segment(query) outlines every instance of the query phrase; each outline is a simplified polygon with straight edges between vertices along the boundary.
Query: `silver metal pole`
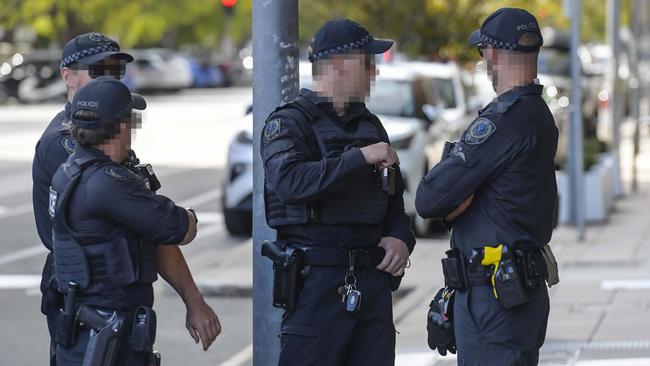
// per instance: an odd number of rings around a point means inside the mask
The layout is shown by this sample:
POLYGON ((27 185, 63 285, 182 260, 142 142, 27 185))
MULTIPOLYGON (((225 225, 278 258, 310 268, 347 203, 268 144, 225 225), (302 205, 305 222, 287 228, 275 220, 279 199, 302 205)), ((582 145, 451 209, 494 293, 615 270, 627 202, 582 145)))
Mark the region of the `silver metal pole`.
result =
POLYGON ((614 193, 618 197, 623 196, 623 189, 621 180, 620 159, 620 125, 623 114, 623 110, 621 92, 621 82, 618 76, 618 70, 619 66, 618 57, 620 53, 620 0, 608 0, 608 9, 607 30, 608 42, 612 51, 612 56, 610 60, 609 81, 611 119, 612 127, 612 142, 611 147, 614 158, 614 193))
MULTIPOLYGON (((632 192, 637 192, 638 186, 637 157, 639 153, 640 137, 640 111, 641 85, 641 75, 639 75, 639 59, 640 51, 637 47, 633 47, 630 54, 631 76, 631 101, 630 107, 635 126, 633 144, 634 148, 632 156, 632 179, 631 188, 632 192)), ((632 22, 632 33, 634 39, 642 39, 641 28, 641 11, 642 7, 641 0, 633 0, 631 12, 632 22)))
POLYGON ((298 0, 253 0, 252 18, 254 70, 253 78, 254 156, 253 231, 253 365, 258 366, 277 366, 280 347, 278 334, 280 330, 281 312, 272 307, 272 266, 269 260, 261 256, 261 245, 264 240, 275 240, 275 232, 266 225, 263 192, 264 176, 260 153, 260 138, 266 118, 277 106, 294 98, 298 91, 298 0))
POLYGON ((585 200, 583 154, 583 135, 582 112, 581 99, 582 101, 581 76, 581 70, 580 61, 578 57, 578 50, 580 43, 581 0, 571 0, 571 36, 570 43, 571 53, 571 76, 572 80, 571 93, 571 118, 570 141, 570 153, 569 162, 571 209, 572 216, 578 231, 578 238, 581 242, 585 237, 585 200))

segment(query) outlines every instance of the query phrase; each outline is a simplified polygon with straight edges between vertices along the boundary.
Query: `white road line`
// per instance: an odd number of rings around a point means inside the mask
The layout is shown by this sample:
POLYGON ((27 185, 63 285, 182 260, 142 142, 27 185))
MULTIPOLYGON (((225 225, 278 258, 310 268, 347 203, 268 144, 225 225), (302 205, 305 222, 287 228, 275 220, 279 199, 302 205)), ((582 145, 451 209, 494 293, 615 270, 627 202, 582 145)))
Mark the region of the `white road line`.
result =
POLYGON ((253 345, 252 343, 240 350, 240 351, 224 362, 221 363, 220 366, 240 366, 246 363, 252 359, 253 353, 253 345))
POLYGON ((221 191, 220 187, 215 189, 211 190, 204 193, 188 199, 179 203, 178 206, 189 207, 198 206, 205 203, 209 202, 220 197, 221 197, 221 191))
POLYGON ((41 244, 33 246, 15 252, 0 256, 0 266, 5 265, 11 263, 38 255, 42 255, 47 253, 47 249, 41 244))
POLYGON ((650 290, 650 279, 639 279, 637 280, 607 280, 601 282, 601 289, 606 290, 615 290, 619 289, 626 290, 650 290))
POLYGON ((27 203, 29 204, 25 204, 13 207, 8 207, 4 206, 2 211, 0 211, 0 219, 3 219, 21 215, 23 214, 32 212, 33 208, 32 203, 27 203))
POLYGON ((41 275, 0 275, 0 290, 13 289, 24 289, 35 288, 40 286, 41 279, 41 275))
POLYGON ((609 366, 613 365, 620 366, 646 366, 650 365, 650 358, 630 358, 626 359, 616 359, 596 360, 592 360, 578 361, 574 366, 609 366))

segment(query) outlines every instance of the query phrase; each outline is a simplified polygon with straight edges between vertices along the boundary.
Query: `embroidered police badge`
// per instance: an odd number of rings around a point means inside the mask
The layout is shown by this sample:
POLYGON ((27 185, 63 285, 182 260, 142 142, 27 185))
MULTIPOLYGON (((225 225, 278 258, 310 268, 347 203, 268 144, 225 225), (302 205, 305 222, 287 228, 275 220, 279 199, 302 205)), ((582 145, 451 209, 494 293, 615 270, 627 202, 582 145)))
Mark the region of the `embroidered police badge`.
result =
POLYGON ((274 140, 280 133, 281 129, 281 121, 278 117, 278 119, 274 119, 266 123, 263 134, 263 136, 265 144, 267 144, 274 140))
POLYGON ((110 176, 119 181, 126 181, 134 178, 133 177, 132 174, 127 170, 119 167, 109 167, 104 170, 106 174, 110 176))
POLYGON ((73 138, 70 136, 65 136, 61 141, 61 143, 64 148, 68 153, 68 154, 72 154, 74 151, 75 146, 75 142, 73 138))
POLYGON ((472 124, 467 132, 465 137, 465 141, 467 144, 474 145, 480 144, 487 140, 496 130, 496 126, 493 122, 486 118, 479 118, 472 124))

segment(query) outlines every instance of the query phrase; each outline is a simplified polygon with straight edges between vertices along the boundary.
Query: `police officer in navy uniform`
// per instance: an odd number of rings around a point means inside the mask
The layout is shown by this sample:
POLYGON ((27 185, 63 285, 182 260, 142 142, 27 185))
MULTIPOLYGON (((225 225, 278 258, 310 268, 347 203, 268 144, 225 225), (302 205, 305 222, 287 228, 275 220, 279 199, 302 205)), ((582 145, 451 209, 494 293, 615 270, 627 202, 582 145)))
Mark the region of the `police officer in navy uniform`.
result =
POLYGON ((391 291, 398 277, 402 276, 415 241, 403 203, 404 182, 399 169, 399 160, 379 119, 367 109, 364 103, 376 74, 375 55, 386 52, 393 42, 376 39, 360 25, 348 19, 328 21, 317 32, 311 43, 309 58, 314 78, 314 90, 302 89, 296 99, 274 111, 268 118, 263 132, 261 152, 265 169, 265 203, 267 223, 277 230, 278 240, 292 250, 298 248, 304 255, 303 281, 294 308, 287 308, 282 321, 280 365, 393 365, 395 356, 395 329, 393 324, 391 291), (380 184, 383 178, 394 177, 394 188, 380 184))
MULTIPOLYGON (((133 62, 133 57, 127 53, 121 52, 118 43, 102 34, 94 32, 76 36, 65 45, 62 53, 61 76, 65 83, 68 91, 68 100, 63 111, 57 114, 47 127, 36 146, 32 169, 34 215, 39 236, 48 251, 52 251, 52 227, 48 207, 49 187, 54 173, 74 150, 75 142, 65 124, 69 123, 71 102, 78 90, 97 77, 106 76, 121 79, 125 73, 126 64, 133 62)), ((205 350, 217 336, 214 330, 219 321, 215 313, 204 301, 193 280, 181 251, 176 246, 159 247, 156 253, 158 264, 158 271, 180 294, 187 306, 187 328, 195 342, 201 340, 205 350)), ((50 350, 51 365, 55 360, 53 341, 57 314, 62 301, 53 271, 51 252, 44 265, 41 289, 43 296, 41 312, 47 316, 48 327, 52 340, 50 350)))
MULTIPOLYGON (((522 9, 502 8, 491 14, 469 38, 469 44, 478 48, 498 96, 479 112, 479 116, 463 134, 461 140, 450 146, 442 160, 423 178, 417 190, 416 207, 422 218, 446 219, 452 228, 450 257, 458 250, 455 260, 460 260, 467 273, 468 284, 466 289, 456 289, 453 305, 453 321, 459 365, 534 365, 538 363, 539 349, 544 341, 549 311, 549 299, 544 281, 547 270, 540 253, 546 250, 552 234, 554 213, 557 200, 554 160, 558 138, 558 132, 552 115, 541 94, 544 87, 537 82, 537 54, 543 42, 538 23, 534 16, 522 9), (499 265, 485 266, 493 255, 504 255, 517 252, 515 263, 519 280, 509 283, 524 288, 514 297, 502 296, 490 283, 499 265), (520 299, 520 304, 512 307, 505 301, 514 298, 520 299), (484 259, 475 262, 477 255, 484 259)), ((453 351, 453 340, 430 339, 430 346, 453 351)), ((457 267, 444 269, 449 273, 454 272, 457 267)), ((447 276, 446 282, 456 280, 447 276)))
POLYGON ((127 155, 135 122, 132 111, 145 108, 144 98, 131 94, 127 87, 119 81, 109 77, 100 77, 78 90, 71 104, 70 117, 73 125, 70 132, 76 142, 74 152, 54 174, 49 197, 49 212, 53 220, 53 250, 55 274, 60 292, 66 293, 63 306, 59 311, 56 339, 57 343, 56 362, 61 366, 86 364, 90 359, 112 359, 105 363, 87 363, 103 365, 141 365, 151 361, 151 351, 155 337, 155 314, 151 308, 153 301, 152 283, 157 277, 155 249, 159 244, 184 245, 192 241, 196 234, 196 216, 192 210, 179 207, 166 197, 156 194, 146 187, 142 178, 120 164, 127 155))

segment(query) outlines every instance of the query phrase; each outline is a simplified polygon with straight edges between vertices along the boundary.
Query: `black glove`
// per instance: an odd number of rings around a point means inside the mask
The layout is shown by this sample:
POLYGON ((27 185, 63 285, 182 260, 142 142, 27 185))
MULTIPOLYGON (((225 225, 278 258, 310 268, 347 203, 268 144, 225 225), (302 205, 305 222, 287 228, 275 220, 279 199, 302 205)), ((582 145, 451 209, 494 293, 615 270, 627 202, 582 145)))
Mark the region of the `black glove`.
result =
POLYGON ((454 354, 456 353, 455 337, 453 323, 451 318, 453 307, 453 298, 454 294, 449 295, 446 307, 446 314, 442 313, 440 308, 441 300, 444 305, 443 295, 445 288, 439 290, 430 305, 427 318, 428 345, 433 350, 437 350, 441 356, 446 356, 448 351, 454 354))

